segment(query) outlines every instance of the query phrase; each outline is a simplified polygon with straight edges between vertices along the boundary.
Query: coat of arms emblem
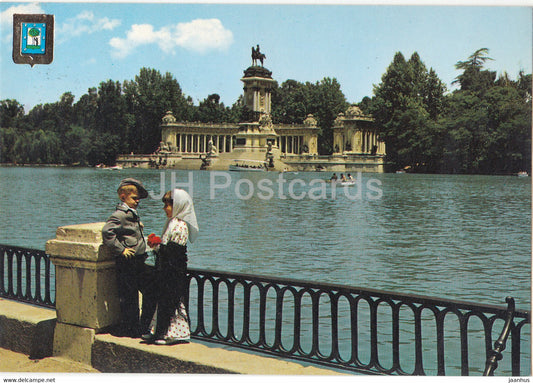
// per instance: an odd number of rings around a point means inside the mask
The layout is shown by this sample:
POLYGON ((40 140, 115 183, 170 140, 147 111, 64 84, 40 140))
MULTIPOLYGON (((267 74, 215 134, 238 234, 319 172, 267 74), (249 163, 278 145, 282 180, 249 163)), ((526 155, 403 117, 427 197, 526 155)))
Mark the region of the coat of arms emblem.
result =
POLYGON ((28 64, 33 67, 36 64, 49 64, 53 61, 54 39, 54 15, 38 14, 15 14, 13 16, 13 61, 17 64, 28 64))
POLYGON ((46 48, 46 23, 22 23, 22 43, 21 52, 24 54, 45 54, 46 48))

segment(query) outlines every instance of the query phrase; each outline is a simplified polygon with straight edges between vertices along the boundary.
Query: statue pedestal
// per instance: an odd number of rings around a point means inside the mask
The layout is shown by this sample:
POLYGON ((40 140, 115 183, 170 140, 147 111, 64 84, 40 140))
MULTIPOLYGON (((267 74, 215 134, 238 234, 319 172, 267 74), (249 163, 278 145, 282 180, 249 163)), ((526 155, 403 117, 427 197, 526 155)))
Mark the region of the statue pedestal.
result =
POLYGON ((57 322, 54 337, 53 355, 66 357, 84 363, 90 364, 91 348, 94 341, 94 335, 102 329, 118 323, 120 311, 119 301, 116 284, 114 256, 102 242, 101 232, 104 222, 58 227, 55 238, 46 242, 46 252, 51 255, 51 260, 56 270, 56 300, 57 322))

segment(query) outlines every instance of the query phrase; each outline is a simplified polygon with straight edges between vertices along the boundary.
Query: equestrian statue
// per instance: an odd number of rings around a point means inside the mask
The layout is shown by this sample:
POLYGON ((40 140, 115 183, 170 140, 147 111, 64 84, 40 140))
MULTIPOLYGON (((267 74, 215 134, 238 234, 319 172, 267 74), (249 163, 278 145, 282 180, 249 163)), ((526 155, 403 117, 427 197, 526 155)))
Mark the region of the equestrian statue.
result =
POLYGON ((259 44, 257 44, 256 48, 252 47, 252 64, 253 66, 257 66, 257 61, 258 59, 261 63, 262 68, 263 66, 263 61, 266 57, 265 54, 261 53, 260 50, 259 44))

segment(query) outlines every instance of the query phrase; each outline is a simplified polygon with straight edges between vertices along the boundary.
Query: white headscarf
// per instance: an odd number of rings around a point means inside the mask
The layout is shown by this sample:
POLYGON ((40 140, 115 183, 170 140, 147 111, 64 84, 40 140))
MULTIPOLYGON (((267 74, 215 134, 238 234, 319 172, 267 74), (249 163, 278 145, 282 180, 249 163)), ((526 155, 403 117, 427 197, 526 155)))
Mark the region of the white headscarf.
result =
POLYGON ((199 230, 195 213, 194 206, 192 199, 189 194, 185 191, 181 189, 174 189, 172 193, 173 205, 172 216, 167 221, 164 228, 163 233, 165 233, 168 227, 171 220, 175 218, 182 220, 187 224, 189 233, 189 241, 194 242, 198 234, 199 230))

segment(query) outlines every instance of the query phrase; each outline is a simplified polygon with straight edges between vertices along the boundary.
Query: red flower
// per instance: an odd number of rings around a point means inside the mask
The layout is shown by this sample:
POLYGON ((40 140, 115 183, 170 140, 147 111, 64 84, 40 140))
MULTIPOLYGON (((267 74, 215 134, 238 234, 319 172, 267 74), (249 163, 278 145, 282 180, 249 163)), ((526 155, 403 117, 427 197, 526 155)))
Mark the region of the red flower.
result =
POLYGON ((160 244, 161 244, 161 238, 157 236, 153 233, 148 236, 148 245, 153 248, 154 247, 160 244))

